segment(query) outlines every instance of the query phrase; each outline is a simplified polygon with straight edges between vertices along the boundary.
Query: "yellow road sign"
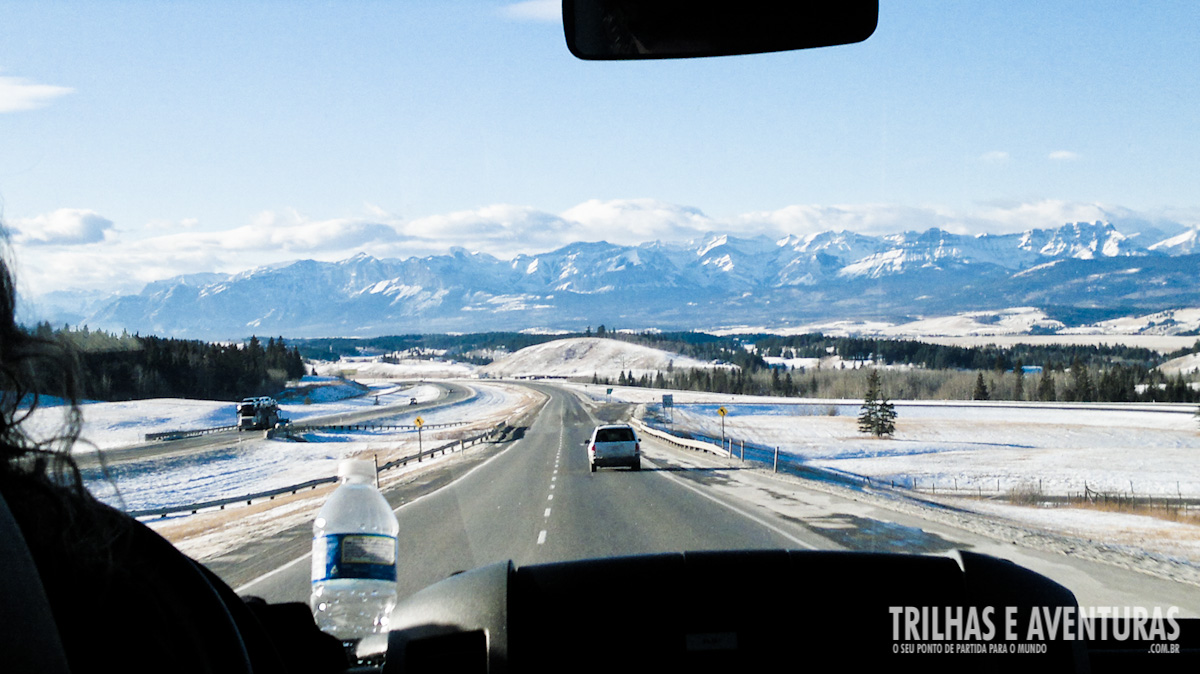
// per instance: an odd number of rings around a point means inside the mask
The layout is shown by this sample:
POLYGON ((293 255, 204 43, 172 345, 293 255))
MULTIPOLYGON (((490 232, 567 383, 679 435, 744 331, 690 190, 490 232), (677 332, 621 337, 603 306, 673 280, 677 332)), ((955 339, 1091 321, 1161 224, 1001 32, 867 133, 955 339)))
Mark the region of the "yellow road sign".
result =
POLYGON ((423 426, 425 422, 423 418, 419 416, 415 419, 415 424, 419 429, 423 426))
POLYGON ((723 417, 726 416, 728 412, 726 408, 722 406, 718 410, 718 414, 723 417))

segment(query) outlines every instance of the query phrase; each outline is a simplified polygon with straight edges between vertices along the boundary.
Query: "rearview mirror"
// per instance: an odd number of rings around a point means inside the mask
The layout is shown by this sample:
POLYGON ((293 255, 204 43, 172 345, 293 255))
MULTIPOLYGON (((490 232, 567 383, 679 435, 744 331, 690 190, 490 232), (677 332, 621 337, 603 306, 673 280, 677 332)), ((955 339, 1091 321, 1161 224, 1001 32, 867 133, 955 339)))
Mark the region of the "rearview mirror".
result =
POLYGON ((563 0, 562 12, 567 45, 573 55, 584 60, 608 60, 699 57, 759 53, 831 46, 863 41, 873 34, 878 22, 878 0, 708 0, 563 0))

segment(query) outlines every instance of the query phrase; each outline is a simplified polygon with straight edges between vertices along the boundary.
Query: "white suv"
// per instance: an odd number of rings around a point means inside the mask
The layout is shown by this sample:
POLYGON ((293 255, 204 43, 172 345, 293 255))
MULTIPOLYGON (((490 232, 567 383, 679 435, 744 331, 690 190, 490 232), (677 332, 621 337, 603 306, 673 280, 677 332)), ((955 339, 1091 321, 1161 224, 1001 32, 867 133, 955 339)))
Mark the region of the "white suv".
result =
POLYGON ((624 465, 633 470, 640 470, 640 441, 631 425, 603 425, 595 428, 589 441, 586 443, 591 471, 595 472, 598 466, 624 465))

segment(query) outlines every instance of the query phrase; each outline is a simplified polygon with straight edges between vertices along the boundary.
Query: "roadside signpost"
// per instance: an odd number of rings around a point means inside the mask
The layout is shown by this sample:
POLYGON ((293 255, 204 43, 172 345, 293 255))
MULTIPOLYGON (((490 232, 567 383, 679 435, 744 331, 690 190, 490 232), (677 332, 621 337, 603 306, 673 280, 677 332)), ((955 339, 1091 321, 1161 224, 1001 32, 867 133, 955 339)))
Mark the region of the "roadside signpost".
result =
POLYGON ((418 462, 420 462, 423 453, 422 432, 422 428, 425 422, 423 418, 418 415, 414 421, 414 423, 418 430, 418 462))
POLYGON ((668 411, 667 418, 669 423, 673 422, 673 416, 671 412, 673 405, 673 394, 663 394, 662 399, 662 405, 665 411, 668 411))
MULTIPOLYGON (((722 406, 718 409, 718 413, 721 418, 721 437, 722 447, 724 450, 726 444, 725 427, 725 418, 728 412, 724 406, 722 406)), ((730 449, 730 456, 731 454, 731 447, 730 449)))

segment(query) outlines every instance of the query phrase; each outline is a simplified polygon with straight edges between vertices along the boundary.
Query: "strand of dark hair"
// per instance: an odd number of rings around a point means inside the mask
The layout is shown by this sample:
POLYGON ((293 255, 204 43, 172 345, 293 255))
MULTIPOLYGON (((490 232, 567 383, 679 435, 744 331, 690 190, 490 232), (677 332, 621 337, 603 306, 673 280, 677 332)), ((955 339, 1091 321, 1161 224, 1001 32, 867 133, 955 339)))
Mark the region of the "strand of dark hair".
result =
MULTIPOLYGON (((9 265, 0 251, 0 488, 32 549, 58 550, 79 569, 85 567, 109 572, 114 562, 112 543, 129 526, 127 520, 95 498, 85 487, 80 469, 70 453, 80 438, 82 416, 79 404, 78 359, 66 342, 38 337, 16 323, 16 287, 9 265), (55 432, 31 435, 23 426, 50 396, 61 401, 62 421, 55 432)), ((0 229, 0 247, 8 242, 0 229)))

